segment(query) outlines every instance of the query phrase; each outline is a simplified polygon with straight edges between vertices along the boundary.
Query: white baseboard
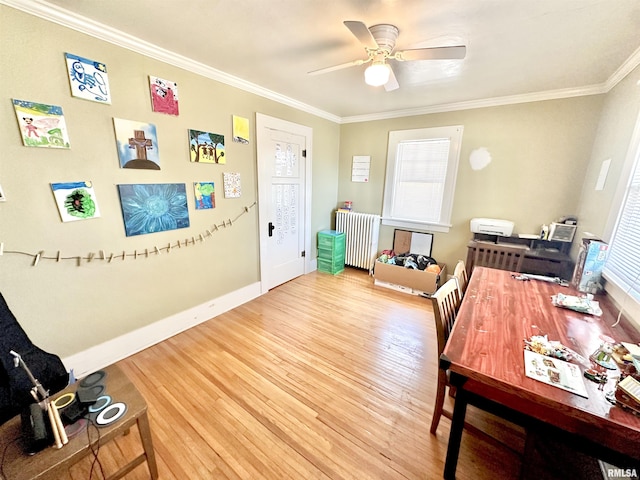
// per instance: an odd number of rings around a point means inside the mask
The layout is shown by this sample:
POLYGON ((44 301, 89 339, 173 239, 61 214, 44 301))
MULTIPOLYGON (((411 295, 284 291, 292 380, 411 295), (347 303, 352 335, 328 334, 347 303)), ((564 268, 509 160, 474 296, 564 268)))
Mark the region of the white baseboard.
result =
POLYGON ((88 374, 112 364, 129 356, 232 309, 260 296, 261 288, 260 283, 257 282, 225 295, 156 322, 68 357, 61 359, 68 371, 72 372, 75 378, 82 378, 88 374))

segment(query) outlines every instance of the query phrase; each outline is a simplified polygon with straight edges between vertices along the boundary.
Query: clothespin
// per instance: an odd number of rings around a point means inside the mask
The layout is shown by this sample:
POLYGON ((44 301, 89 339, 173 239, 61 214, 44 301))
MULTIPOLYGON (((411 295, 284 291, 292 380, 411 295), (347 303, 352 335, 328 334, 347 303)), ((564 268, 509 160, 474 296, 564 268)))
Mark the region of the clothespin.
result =
POLYGON ((114 255, 112 252, 109 257, 108 262, 111 263, 113 259, 114 255))
POLYGON ((212 236, 212 233, 210 229, 207 229, 207 234, 210 236, 212 236))
POLYGON ((122 253, 122 256, 123 262, 126 258, 126 253, 124 250, 122 253))
POLYGON ((169 253, 170 252, 172 247, 171 242, 169 242, 167 248, 167 253, 169 253))
POLYGON ((61 258, 61 253, 59 250, 57 253, 56 261, 59 262, 60 262, 61 258))
POLYGON ((137 259, 138 255, 137 249, 135 250, 134 251, 134 259, 137 259))
POLYGON ((2 242, 0 242, 0 256, 4 255, 3 254, 4 247, 4 243, 2 242))
POLYGON ((145 248, 145 258, 148 258, 149 253, 147 248, 145 248))
POLYGON ((104 250, 100 250, 100 260, 105 260, 105 252, 104 250))
POLYGON ((91 251, 88 255, 87 261, 90 262, 91 262, 95 254, 92 252, 91 251))
POLYGON ((204 242, 204 238, 202 234, 199 234, 199 240, 202 242, 204 242))
POLYGON ((81 266, 82 261, 82 257, 81 256, 77 256, 76 259, 76 263, 78 267, 81 266))
POLYGON ((32 266, 36 267, 38 263, 42 254, 45 252, 43 251, 41 251, 36 254, 33 264, 32 265, 32 266))
POLYGON ((160 251, 157 246, 154 246, 155 252, 158 256, 160 253, 160 251))

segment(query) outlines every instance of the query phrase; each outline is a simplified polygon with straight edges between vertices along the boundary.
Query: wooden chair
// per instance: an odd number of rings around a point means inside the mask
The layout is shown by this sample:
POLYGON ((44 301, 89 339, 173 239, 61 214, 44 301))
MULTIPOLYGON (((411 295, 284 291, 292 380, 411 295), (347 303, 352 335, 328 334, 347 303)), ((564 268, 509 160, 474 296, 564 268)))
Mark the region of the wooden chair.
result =
POLYGON ((478 266, 484 266, 509 271, 520 272, 521 270, 525 252, 526 249, 513 246, 477 242, 476 244, 473 265, 472 269, 478 266))
POLYGON ((453 277, 457 280, 458 284, 459 296, 461 300, 464 296, 468 282, 468 278, 465 264, 463 260, 459 260, 456 265, 453 273, 453 277))
MULTIPOLYGON (((459 305, 461 300, 459 294, 457 278, 451 278, 438 289, 431 297, 433 306, 436 327, 438 354, 438 363, 443 352, 450 333, 453 327, 459 305)), ((443 410, 446 388, 449 384, 448 380, 447 371, 438 367, 438 374, 436 400, 431 424, 430 433, 435 434, 442 414, 447 418, 451 419, 451 412, 443 410)))

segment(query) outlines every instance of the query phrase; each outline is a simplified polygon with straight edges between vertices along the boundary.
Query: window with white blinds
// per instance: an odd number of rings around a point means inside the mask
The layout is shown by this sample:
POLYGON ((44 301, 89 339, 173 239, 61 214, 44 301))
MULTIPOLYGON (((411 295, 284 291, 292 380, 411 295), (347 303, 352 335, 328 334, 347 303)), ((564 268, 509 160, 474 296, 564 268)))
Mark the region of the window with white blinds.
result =
POLYGON ((625 196, 611 240, 604 272, 608 279, 615 283, 637 300, 640 301, 640 286, 639 282, 640 272, 640 169, 638 157, 635 163, 625 196))
POLYGON ((463 126, 454 126, 396 131, 390 131, 383 212, 383 224, 407 228, 428 229, 438 231, 448 231, 450 222, 463 126))

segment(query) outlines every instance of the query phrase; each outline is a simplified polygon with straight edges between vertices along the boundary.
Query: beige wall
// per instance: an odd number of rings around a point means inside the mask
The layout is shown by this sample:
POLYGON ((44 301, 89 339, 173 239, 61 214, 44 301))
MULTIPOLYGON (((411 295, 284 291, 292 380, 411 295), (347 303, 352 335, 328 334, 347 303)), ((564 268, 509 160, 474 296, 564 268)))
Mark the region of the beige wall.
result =
MULTIPOLYGON (((469 222, 474 217, 502 218, 515 222, 515 233, 538 233, 542 224, 551 222, 564 215, 576 213, 579 209, 580 192, 590 157, 604 96, 590 96, 575 98, 418 116, 371 122, 341 125, 340 172, 338 201, 352 200, 355 210, 381 214, 388 139, 388 131, 395 130, 450 125, 464 125, 464 131, 452 216, 452 227, 449 233, 435 233, 432 253, 436 260, 452 266, 459 259, 466 259, 466 245, 471 236, 469 222), (371 155, 370 183, 352 183, 350 176, 352 155, 371 155), (475 171, 470 167, 469 158, 472 151, 483 146, 491 153, 492 161, 485 169, 475 171)), ((392 248, 393 228, 382 227, 379 249, 392 248)))
POLYGON ((117 253, 149 250, 205 233, 210 226, 234 218, 257 199, 255 137, 255 112, 261 113, 313 127, 313 192, 312 213, 312 234, 329 226, 337 195, 339 125, 317 117, 172 66, 57 25, 0 5, 0 79, 2 128, 0 132, 0 179, 7 201, 0 204, 0 240, 5 248, 0 260, 0 290, 34 344, 65 357, 259 281, 258 218, 256 207, 241 217, 233 227, 219 232, 202 244, 143 259, 107 263, 95 261, 78 266, 73 262, 41 261, 35 268, 31 266, 33 259, 10 251, 36 252, 43 250, 45 255, 82 256, 101 251, 117 253), (190 228, 126 238, 116 185, 126 183, 174 183, 186 183, 191 224, 190 228), (62 106, 71 141, 71 150, 23 147, 11 98, 62 106), (113 117, 151 122, 157 125, 161 172, 119 169, 112 122, 113 117), (111 106, 71 97, 64 58, 65 51, 106 63, 113 97, 111 106), (53 199, 50 182, 93 180, 101 212, 101 218, 62 224, 53 199), (189 161, 187 130, 191 128, 225 134, 226 165, 193 164, 189 161), (176 117, 151 112, 148 83, 149 74, 176 81, 179 86, 180 116, 176 117), (193 181, 214 181, 216 185, 216 209, 196 211, 193 207, 193 181), (252 145, 242 145, 231 142, 231 115, 250 118, 252 145), (222 190, 222 172, 241 172, 242 198, 225 200, 222 190))
MULTIPOLYGON (((630 175, 630 169, 637 152, 639 138, 633 139, 634 129, 640 128, 640 68, 637 68, 607 94, 590 158, 581 194, 579 216, 581 220, 578 233, 581 239, 587 232, 608 242, 611 240, 611 234, 620 206, 621 199, 630 175), (601 168, 602 162, 607 159, 611 159, 610 169, 603 189, 596 192, 595 187, 601 168)), ((640 330, 640 304, 610 283, 605 287, 613 299, 624 308, 626 315, 634 320, 640 330)))
MULTIPOLYGON (((608 241, 611 233, 608 229, 608 220, 614 220, 617 213, 617 206, 614 202, 617 193, 625 187, 619 183, 630 152, 630 143, 640 110, 640 69, 637 68, 607 94, 600 119, 598 129, 594 137, 593 147, 585 174, 585 181, 581 192, 579 213, 580 217, 579 232, 581 237, 586 231, 608 241), (611 159, 610 169, 603 190, 596 191, 595 188, 602 164, 605 159, 611 159)), ((627 175, 622 182, 629 180, 627 175)))

